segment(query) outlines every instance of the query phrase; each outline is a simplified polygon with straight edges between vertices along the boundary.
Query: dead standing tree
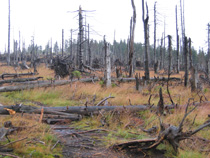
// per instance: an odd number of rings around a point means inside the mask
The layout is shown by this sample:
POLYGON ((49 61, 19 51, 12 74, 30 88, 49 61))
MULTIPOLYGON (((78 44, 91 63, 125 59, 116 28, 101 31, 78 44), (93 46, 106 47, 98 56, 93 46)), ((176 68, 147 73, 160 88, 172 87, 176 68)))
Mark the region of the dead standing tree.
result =
POLYGON ((186 36, 184 39, 184 55, 185 69, 184 84, 185 87, 187 87, 188 83, 188 40, 186 36))
POLYGON ((110 87, 111 85, 111 57, 110 48, 110 44, 106 42, 105 35, 104 37, 104 43, 105 57, 105 68, 104 75, 105 79, 106 87, 110 87))
POLYGON ((10 65, 10 0, 8 0, 8 49, 7 60, 7 64, 10 65))
POLYGON ((145 43, 144 41, 145 47, 144 60, 145 68, 144 66, 145 72, 145 79, 148 80, 149 80, 150 76, 149 78, 149 63, 148 59, 149 43, 148 28, 149 15, 148 12, 148 6, 146 2, 146 7, 147 11, 146 18, 144 18, 145 16, 144 1, 145 0, 142 0, 142 18, 144 26, 144 35, 145 43))
POLYGON ((79 58, 78 62, 79 60, 79 70, 82 71, 83 67, 83 59, 84 45, 84 39, 83 41, 84 37, 84 32, 83 21, 82 10, 80 5, 79 10, 79 49, 78 54, 79 52, 78 56, 79 58))
POLYGON ((133 63, 134 47, 134 36, 136 21, 136 8, 134 2, 134 0, 131 0, 131 2, 133 10, 133 18, 131 18, 130 25, 131 25, 130 28, 130 43, 129 47, 130 45, 129 52, 129 77, 132 77, 133 71, 133 63))
POLYGON ((169 34, 168 36, 168 47, 169 55, 168 62, 169 60, 168 74, 171 74, 172 66, 172 45, 171 38, 172 38, 169 34))
POLYGON ((177 9, 177 5, 176 7, 176 11, 175 9, 176 13, 176 34, 177 38, 176 36, 177 40, 177 54, 176 67, 177 72, 178 74, 180 70, 180 66, 179 55, 179 40, 178 27, 178 22, 177 9))
POLYGON ((154 7, 154 70, 156 74, 157 72, 158 64, 156 56, 156 23, 157 25, 156 20, 156 3, 158 2, 155 2, 154 7))

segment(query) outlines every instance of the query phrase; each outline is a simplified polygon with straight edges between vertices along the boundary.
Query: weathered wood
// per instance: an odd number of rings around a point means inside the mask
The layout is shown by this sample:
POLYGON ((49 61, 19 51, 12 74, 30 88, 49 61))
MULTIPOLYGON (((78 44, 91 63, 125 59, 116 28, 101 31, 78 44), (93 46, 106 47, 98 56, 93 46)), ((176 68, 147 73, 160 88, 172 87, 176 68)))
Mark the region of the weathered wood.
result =
MULTIPOLYGON (((62 81, 49 82, 51 81, 39 83, 29 84, 27 84, 15 86, 8 86, 0 87, 0 92, 4 92, 19 91, 27 89, 31 89, 44 87, 57 86, 65 85, 70 83, 78 81, 78 80, 60 80, 62 81)), ((79 82, 87 82, 98 81, 98 78, 86 78, 88 79, 83 79, 79 80, 79 82)))
MULTIPOLYGON (((17 112, 18 113, 32 113, 41 114, 41 109, 43 108, 44 110, 44 114, 51 114, 62 115, 66 117, 71 117, 72 115, 70 114, 79 114, 86 115, 97 112, 101 110, 110 111, 117 109, 121 110, 126 109, 127 109, 134 112, 145 110, 149 109, 149 106, 141 105, 123 106, 74 106, 68 107, 70 106, 64 107, 40 107, 21 105, 13 105, 9 106, 0 106, 0 115, 9 115, 9 112, 5 109, 11 109, 17 112)), ((79 115, 78 117, 80 117, 79 115)))
POLYGON ((135 31, 136 19, 136 8, 134 2, 134 0, 131 0, 131 2, 133 10, 133 17, 131 18, 130 27, 130 43, 129 47, 130 45, 129 52, 129 77, 132 77, 133 72, 134 68, 133 70, 133 64, 134 48, 134 35, 135 31))
POLYGON ((149 56, 148 58, 149 52, 149 33, 148 28, 149 16, 147 2, 146 4, 146 8, 147 10, 146 19, 145 16, 144 4, 145 6, 144 1, 145 0, 142 0, 142 17, 144 28, 144 42, 145 46, 144 57, 144 62, 145 66, 144 64, 145 70, 145 79, 148 80, 149 80, 150 77, 149 72, 149 62, 148 60, 149 56))
POLYGON ((178 22, 177 9, 177 4, 176 7, 176 11, 175 9, 176 13, 176 36, 177 48, 176 52, 177 51, 176 65, 176 70, 178 74, 180 70, 179 52, 179 39, 178 26, 178 22))
POLYGON ((38 80, 39 79, 44 78, 42 77, 36 77, 34 78, 20 78, 12 79, 4 80, 0 80, 0 84, 9 83, 21 82, 34 81, 38 80))
POLYGON ((1 75, 0 76, 2 79, 12 77, 16 78, 22 76, 27 76, 34 75, 38 75, 36 74, 31 72, 29 73, 19 73, 21 74, 15 73, 4 73, 1 75))
MULTIPOLYGON (((166 81, 167 83, 168 79, 170 81, 181 81, 181 78, 173 77, 168 78, 170 79, 163 77, 161 78, 150 78, 150 81, 166 81)), ((117 78, 112 78, 113 81, 125 82, 129 82, 136 81, 136 78, 121 78, 115 79, 117 78)))
POLYGON ((184 86, 187 87, 188 83, 188 46, 187 48, 188 44, 188 40, 186 36, 184 39, 184 54, 185 68, 184 82, 184 86))

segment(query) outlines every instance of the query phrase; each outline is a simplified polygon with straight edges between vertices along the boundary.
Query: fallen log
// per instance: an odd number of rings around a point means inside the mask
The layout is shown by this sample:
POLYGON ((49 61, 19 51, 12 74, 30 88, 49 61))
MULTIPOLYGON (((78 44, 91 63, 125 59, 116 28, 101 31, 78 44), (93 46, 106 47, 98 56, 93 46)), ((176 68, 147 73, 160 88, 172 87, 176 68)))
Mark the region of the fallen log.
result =
POLYGON ((33 73, 32 72, 28 73, 19 73, 21 74, 15 73, 4 73, 1 75, 0 76, 2 79, 11 77, 16 78, 22 76, 28 76, 33 75, 37 75, 37 73, 33 73))
MULTIPOLYGON (((39 83, 39 82, 32 84, 27 84, 15 86, 8 86, 0 87, 0 92, 4 92, 19 91, 27 89, 31 89, 44 87, 57 86, 65 85, 70 83, 78 81, 76 80, 63 80, 59 81, 53 81, 55 82, 46 81, 39 83)), ((98 81, 98 78, 93 78, 95 79, 89 78, 85 79, 83 79, 79 80, 81 83, 82 82, 87 82, 98 81)))
MULTIPOLYGON (((9 115, 8 109, 14 110, 17 113, 32 113, 41 114, 41 109, 43 108, 44 110, 44 115, 46 114, 50 114, 61 115, 67 117, 73 116, 71 115, 73 114, 77 114, 88 115, 92 113, 96 113, 100 111, 101 110, 109 111, 118 110, 130 110, 131 112, 135 112, 149 109, 149 107, 147 106, 141 105, 123 106, 83 106, 59 107, 39 107, 23 105, 13 105, 9 106, 0 106, 0 115, 9 115)), ((81 117, 80 115, 76 117, 81 117)))
POLYGON ((12 79, 4 80, 0 80, 0 84, 9 83, 23 82, 31 81, 35 81, 44 77, 36 77, 34 78, 20 78, 12 79))
MULTIPOLYGON (((181 78, 174 77, 170 77, 169 79, 164 77, 160 78, 155 78, 157 77, 153 78, 150 78, 150 81, 166 81, 164 82, 171 81, 181 81, 181 78)), ((112 81, 127 82, 132 82, 137 80, 134 78, 112 78, 112 81)))
POLYGON ((124 149, 130 150, 131 149, 137 149, 140 151, 154 149, 165 140, 169 142, 169 143, 173 148, 176 155, 178 152, 179 144, 181 140, 187 139, 198 132, 202 130, 210 125, 210 122, 205 122, 196 129, 187 131, 183 131, 184 122, 188 115, 192 113, 200 104, 196 104, 192 109, 188 110, 190 103, 189 104, 190 99, 189 98, 188 103, 185 109, 185 113, 179 125, 180 126, 175 126, 168 124, 168 125, 163 123, 160 117, 159 116, 160 128, 161 129, 158 135, 158 137, 150 139, 146 139, 142 140, 131 141, 119 144, 116 144, 110 147, 113 149, 121 150, 124 149))

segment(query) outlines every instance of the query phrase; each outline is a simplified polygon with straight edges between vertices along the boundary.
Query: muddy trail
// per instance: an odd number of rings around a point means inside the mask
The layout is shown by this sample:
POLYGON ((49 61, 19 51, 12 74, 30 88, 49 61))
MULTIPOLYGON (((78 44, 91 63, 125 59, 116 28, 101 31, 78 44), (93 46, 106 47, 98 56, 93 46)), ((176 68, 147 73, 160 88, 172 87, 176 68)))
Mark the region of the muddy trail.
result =
POLYGON ((148 151, 150 152, 149 156, 145 156, 147 155, 145 152, 139 151, 128 152, 124 151, 115 151, 106 146, 107 143, 104 137, 108 135, 108 131, 104 130, 97 129, 88 131, 78 130, 73 127, 66 125, 53 125, 52 128, 55 134, 58 138, 59 142, 63 147, 63 157, 66 158, 138 158, 148 157, 153 158, 164 158, 164 153, 159 151, 148 151))

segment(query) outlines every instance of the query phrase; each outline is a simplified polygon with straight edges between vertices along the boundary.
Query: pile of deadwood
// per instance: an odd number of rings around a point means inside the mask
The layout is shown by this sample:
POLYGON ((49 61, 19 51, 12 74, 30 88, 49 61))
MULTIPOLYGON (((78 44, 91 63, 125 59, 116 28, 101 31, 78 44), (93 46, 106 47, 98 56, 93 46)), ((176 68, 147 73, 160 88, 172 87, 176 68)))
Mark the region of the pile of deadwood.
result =
MULTIPOLYGON (((96 105, 94 106, 80 106, 52 107, 48 107, 40 106, 42 107, 29 106, 20 104, 8 106, 0 106, 0 115, 12 115, 18 113, 28 113, 41 114, 41 120, 45 122, 50 124, 64 121, 69 120, 79 120, 83 118, 83 116, 90 116, 95 114, 99 114, 101 110, 109 111, 117 109, 122 110, 126 109, 131 112, 135 112, 147 110, 151 110, 151 112, 157 113, 159 118, 160 126, 160 131, 157 137, 149 139, 130 141, 125 143, 112 145, 111 149, 118 150, 140 150, 143 152, 156 148, 157 146, 167 140, 172 146, 177 153, 179 146, 179 142, 190 137, 198 132, 204 128, 209 126, 210 122, 205 123, 196 129, 188 131, 183 131, 183 127, 186 117, 200 105, 199 103, 187 104, 185 110, 185 114, 180 122, 179 126, 168 125, 164 124, 161 118, 165 110, 169 110, 177 107, 172 100, 172 105, 163 105, 162 91, 160 88, 160 98, 159 102, 157 106, 136 105, 124 106, 102 106, 100 105, 112 96, 105 98, 96 105), (193 107, 190 109, 189 107, 193 107)), ((61 85, 72 83, 79 80, 47 81, 36 81, 32 80, 20 81, 19 80, 24 78, 17 78, 25 75, 34 75, 33 73, 29 73, 25 74, 2 74, 1 77, 2 78, 1 82, 10 83, 21 82, 25 84, 23 84, 12 86, 8 86, 0 87, 0 92, 17 91, 39 87, 45 87, 61 85), (9 78, 13 77, 13 79, 5 80, 5 78, 9 78)), ((111 79, 114 81, 124 82, 129 81, 136 81, 137 78, 139 81, 138 76, 136 78, 127 78, 111 79)), ((155 78, 152 80, 159 81, 164 81, 175 80, 181 80, 176 78, 167 78, 169 79, 161 78, 155 78)), ((81 79, 80 82, 93 82, 98 80, 98 78, 93 78, 81 79)), ((42 77, 38 77, 36 80, 40 79, 42 77)), ((2 135, 3 137, 7 135, 2 135)))
MULTIPOLYGON (((103 102, 112 97, 108 97, 104 99, 95 106, 84 106, 50 107, 39 107, 23 105, 20 104, 8 106, 0 106, 0 115, 13 115, 17 113, 22 113, 24 116, 24 113, 29 113, 40 114, 40 120, 47 123, 52 124, 59 122, 66 123, 70 121, 77 121, 83 118, 83 116, 88 116, 97 115, 101 113, 101 111, 112 111, 116 110, 123 111, 123 110, 131 112, 136 112, 140 111, 149 110, 154 113, 156 113, 159 119, 160 125, 160 131, 158 135, 154 138, 129 141, 124 143, 119 144, 115 144, 109 148, 119 151, 123 150, 136 151, 140 151, 146 154, 148 150, 154 149, 160 144, 166 141, 172 146, 176 153, 178 152, 179 144, 181 140, 187 139, 201 130, 209 126, 210 126, 210 121, 205 122, 204 124, 200 126, 196 129, 187 131, 183 131, 184 122, 188 115, 192 113, 197 107, 201 105, 200 103, 190 103, 190 100, 187 105, 183 105, 181 108, 185 107, 185 112, 183 117, 179 125, 177 126, 172 125, 164 123, 161 118, 165 110, 169 111, 167 110, 178 107, 173 105, 163 106, 163 99, 160 95, 160 100, 157 106, 136 105, 124 106, 100 106, 103 102)), ((144 132, 150 132, 151 130, 149 129, 144 132)))
POLYGON ((50 67, 54 70, 56 76, 61 76, 59 77, 63 78, 70 75, 73 70, 74 72, 75 67, 74 69, 74 64, 70 57, 71 56, 63 56, 65 57, 59 56, 57 56, 52 59, 52 63, 50 67))

